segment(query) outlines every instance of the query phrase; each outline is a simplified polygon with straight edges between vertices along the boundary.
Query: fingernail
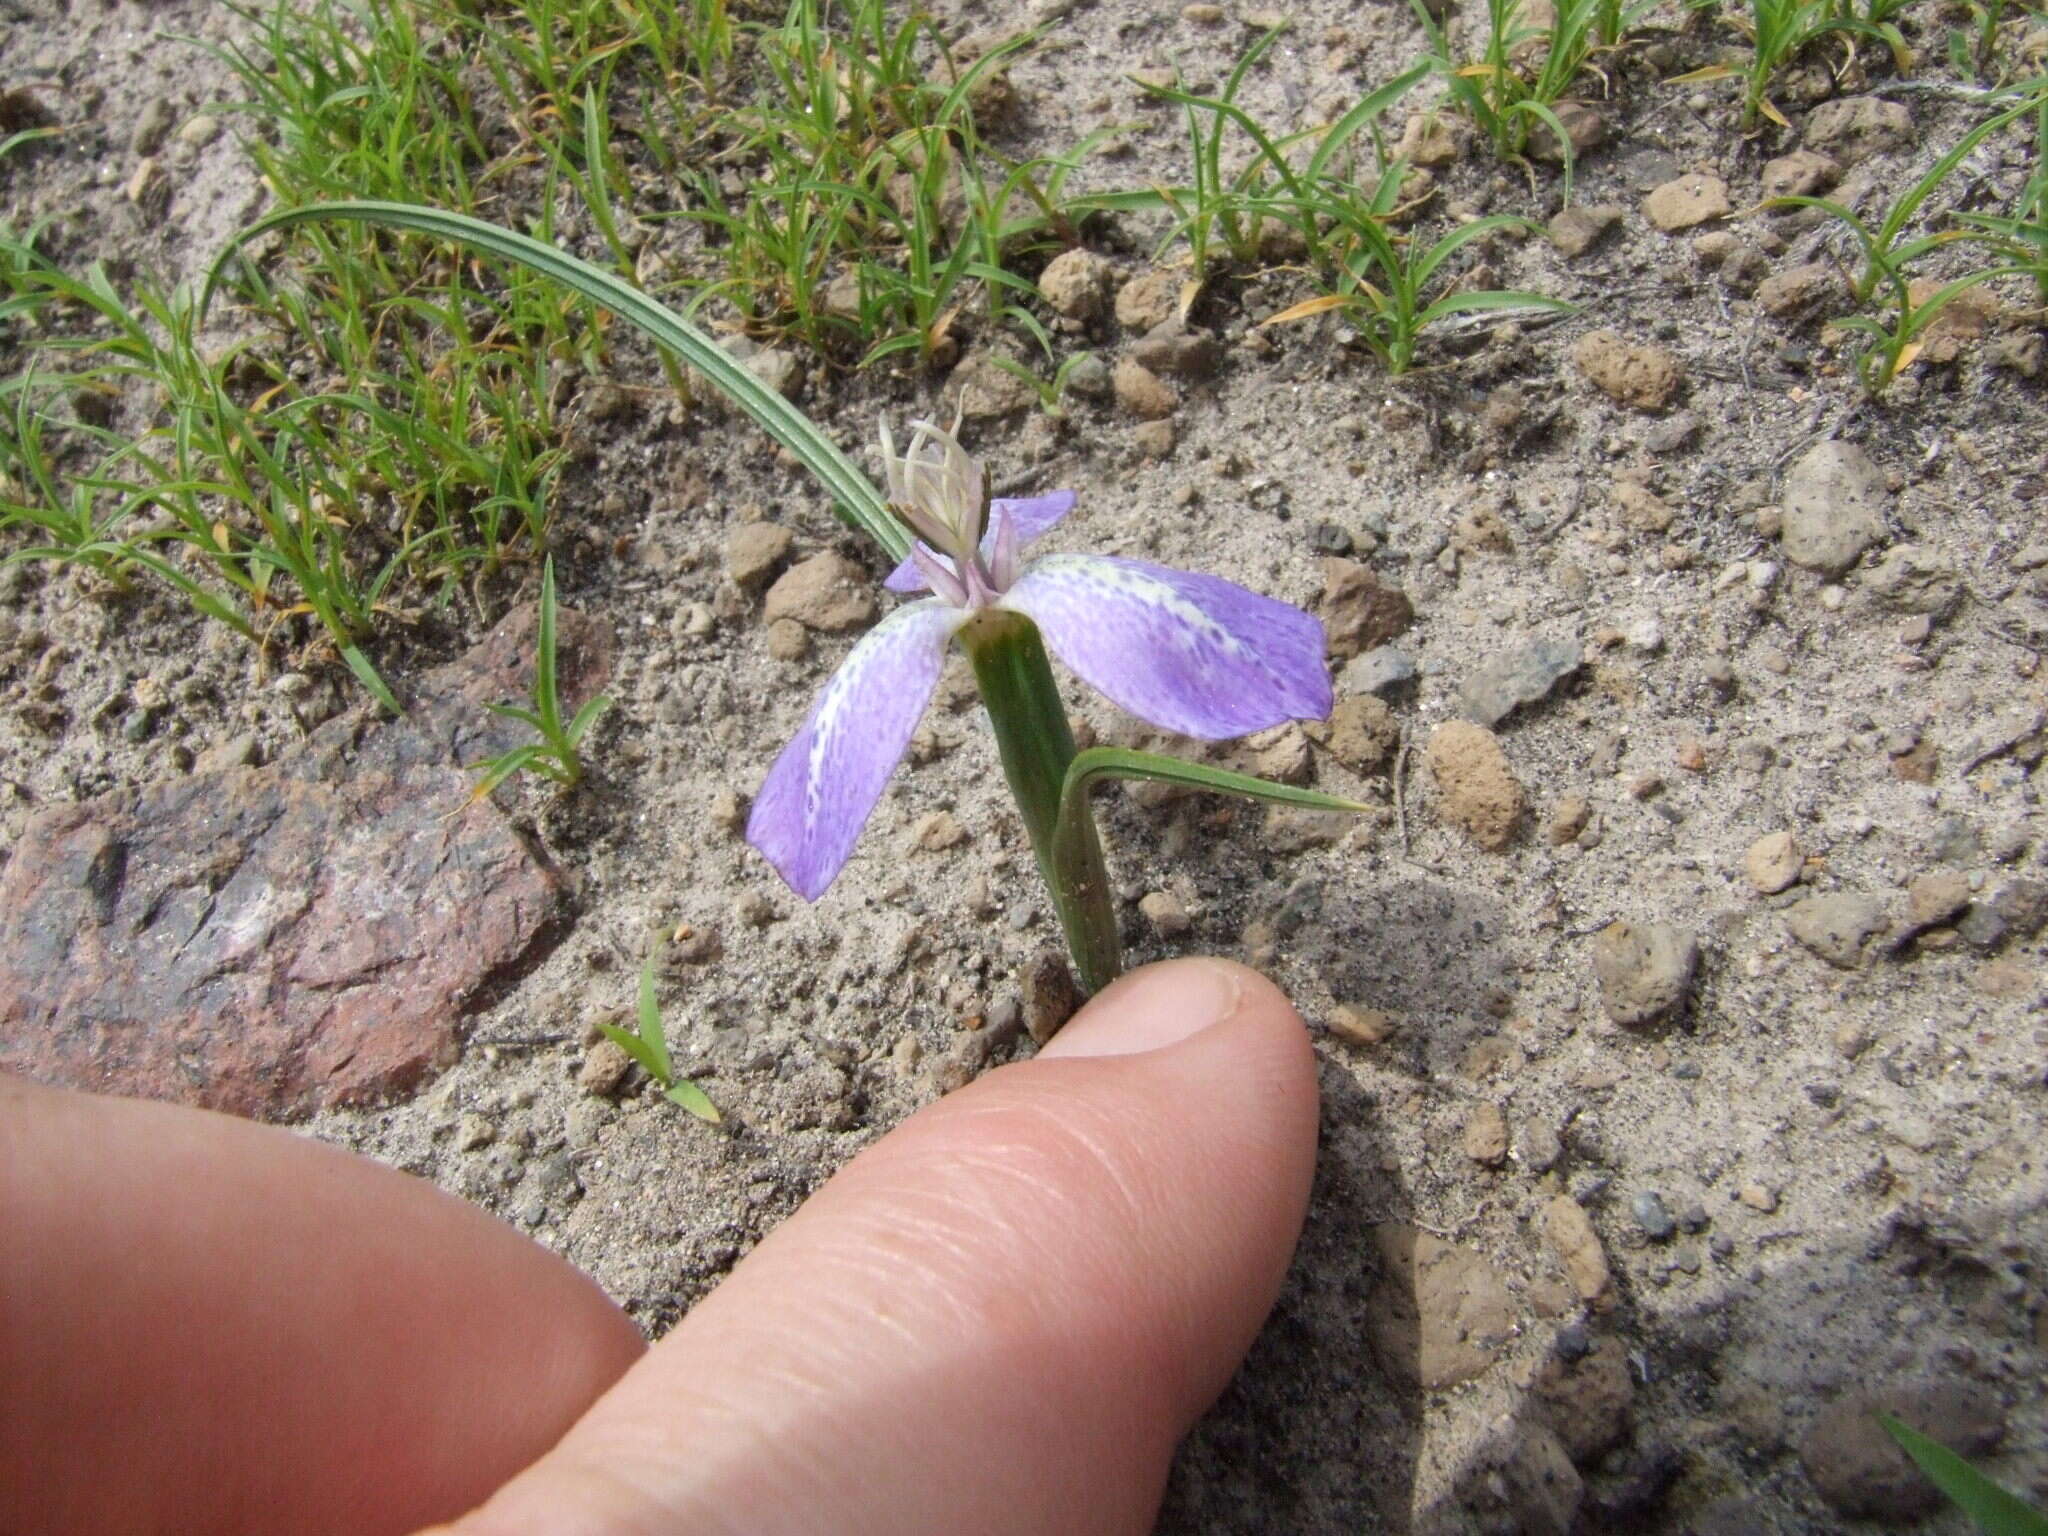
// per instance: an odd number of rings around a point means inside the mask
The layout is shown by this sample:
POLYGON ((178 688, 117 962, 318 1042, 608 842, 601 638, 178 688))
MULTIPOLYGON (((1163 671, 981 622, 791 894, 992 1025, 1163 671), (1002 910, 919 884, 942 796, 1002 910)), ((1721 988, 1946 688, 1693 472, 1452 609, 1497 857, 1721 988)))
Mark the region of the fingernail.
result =
POLYGON ((1174 1045, 1231 1016, 1237 1009, 1243 988, 1235 966, 1195 957, 1156 965, 1129 976, 1089 1004, 1038 1053, 1047 1058, 1097 1057, 1136 1054, 1174 1045))

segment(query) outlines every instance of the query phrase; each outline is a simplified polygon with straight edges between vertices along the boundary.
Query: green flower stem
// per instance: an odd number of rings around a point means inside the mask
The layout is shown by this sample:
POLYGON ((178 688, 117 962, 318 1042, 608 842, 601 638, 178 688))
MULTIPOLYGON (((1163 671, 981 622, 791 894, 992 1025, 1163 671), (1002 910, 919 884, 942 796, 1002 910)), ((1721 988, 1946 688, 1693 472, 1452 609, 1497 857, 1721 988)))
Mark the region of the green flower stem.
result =
POLYGON ((1008 783, 1018 806, 1083 988, 1093 995, 1121 973, 1121 950, 1100 841, 1090 816, 1079 834, 1062 839, 1061 857, 1055 857, 1062 788, 1077 750, 1040 634, 1025 616, 998 609, 982 609, 957 635, 971 662, 993 727, 1008 783))

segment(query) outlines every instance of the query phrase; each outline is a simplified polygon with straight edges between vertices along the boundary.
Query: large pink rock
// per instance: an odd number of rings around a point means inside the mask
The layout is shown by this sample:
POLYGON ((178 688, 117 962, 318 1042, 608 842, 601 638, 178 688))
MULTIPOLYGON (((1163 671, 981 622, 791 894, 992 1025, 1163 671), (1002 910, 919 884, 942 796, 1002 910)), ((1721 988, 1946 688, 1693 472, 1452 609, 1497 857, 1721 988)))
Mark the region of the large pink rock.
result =
MULTIPOLYGON (((517 962, 563 913, 563 888, 554 870, 490 801, 468 802, 474 778, 462 768, 527 737, 525 728, 487 713, 486 703, 523 696, 530 674, 534 610, 528 604, 459 661, 425 676, 403 719, 378 723, 356 713, 323 725, 300 752, 269 766, 202 774, 48 810, 32 821, 0 879, 0 1067, 41 1081, 279 1118, 401 1094, 456 1058, 463 1004, 495 973, 517 962)), ((570 704, 596 690, 608 669, 608 636, 566 612, 560 615, 570 704)))

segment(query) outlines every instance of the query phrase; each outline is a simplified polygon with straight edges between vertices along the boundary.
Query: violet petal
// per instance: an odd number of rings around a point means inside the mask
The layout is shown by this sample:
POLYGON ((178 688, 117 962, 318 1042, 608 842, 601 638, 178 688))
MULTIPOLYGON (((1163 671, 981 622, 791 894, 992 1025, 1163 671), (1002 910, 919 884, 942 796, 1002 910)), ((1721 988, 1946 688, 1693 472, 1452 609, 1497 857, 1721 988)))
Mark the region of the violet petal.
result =
POLYGON ((859 641, 819 695, 800 730, 775 761, 752 805, 745 837, 805 900, 816 900, 837 876, 921 718, 942 671, 946 642, 968 615, 936 599, 899 607, 859 641))
MULTIPOLYGON (((1062 490, 1031 498, 997 498, 991 502, 989 523, 979 547, 985 561, 993 556, 999 519, 1006 518, 1012 523, 1017 547, 1021 549, 1056 525, 1074 508, 1078 497, 1072 490, 1062 490)), ((899 593, 911 593, 929 590, 925 579, 912 560, 905 558, 884 582, 885 589, 899 593)))
POLYGON ((1049 556, 1026 569, 1001 603, 1035 621, 1051 648, 1071 670, 1130 713, 1175 733, 1211 740, 1241 736, 1295 718, 1326 718, 1334 704, 1322 626, 1312 615, 1222 579, 1119 558, 1070 554, 1049 556))

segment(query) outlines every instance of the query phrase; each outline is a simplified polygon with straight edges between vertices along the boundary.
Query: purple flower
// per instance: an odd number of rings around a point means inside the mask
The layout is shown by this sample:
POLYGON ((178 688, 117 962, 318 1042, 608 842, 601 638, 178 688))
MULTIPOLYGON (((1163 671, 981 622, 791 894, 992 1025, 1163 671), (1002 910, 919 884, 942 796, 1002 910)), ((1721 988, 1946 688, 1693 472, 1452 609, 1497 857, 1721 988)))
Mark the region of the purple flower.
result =
POLYGON ((1128 712, 1169 731, 1206 740, 1236 737, 1296 718, 1326 718, 1333 704, 1321 625, 1307 613, 1218 578, 1107 556, 1062 553, 1018 567, 1018 551, 1064 518, 1076 501, 1070 490, 1022 500, 989 499, 980 469, 949 431, 918 421, 908 452, 899 456, 885 424, 882 439, 890 506, 919 540, 886 584, 891 591, 933 593, 893 611, 858 643, 818 697, 800 730, 771 768, 748 817, 747 839, 802 897, 818 898, 840 871, 930 700, 950 638, 982 608, 1002 608, 1030 618, 1051 650, 1074 672, 1128 712))

